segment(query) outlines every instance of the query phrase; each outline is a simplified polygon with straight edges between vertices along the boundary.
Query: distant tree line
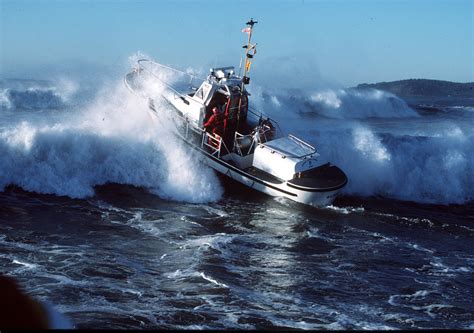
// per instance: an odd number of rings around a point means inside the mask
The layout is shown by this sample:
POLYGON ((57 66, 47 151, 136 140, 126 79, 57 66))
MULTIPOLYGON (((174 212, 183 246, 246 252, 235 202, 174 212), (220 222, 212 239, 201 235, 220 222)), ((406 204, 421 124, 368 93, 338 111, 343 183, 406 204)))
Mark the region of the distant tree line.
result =
POLYGON ((372 88, 387 91, 401 97, 426 96, 448 96, 455 97, 474 98, 474 82, 464 83, 437 80, 421 79, 406 79, 408 80, 403 80, 388 82, 381 82, 373 84, 368 84, 366 83, 360 84, 355 88, 362 89, 372 88))

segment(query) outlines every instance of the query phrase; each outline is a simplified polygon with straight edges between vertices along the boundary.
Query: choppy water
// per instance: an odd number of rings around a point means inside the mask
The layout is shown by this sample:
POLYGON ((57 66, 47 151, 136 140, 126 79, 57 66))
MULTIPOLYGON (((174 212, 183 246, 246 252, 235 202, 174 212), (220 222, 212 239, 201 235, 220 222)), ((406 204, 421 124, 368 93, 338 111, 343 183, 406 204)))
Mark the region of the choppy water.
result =
POLYGON ((381 92, 329 91, 308 92, 295 99, 294 93, 264 94, 254 89, 255 104, 279 120, 283 128, 302 135, 349 175, 350 183, 332 206, 316 209, 253 192, 216 176, 174 140, 170 126, 150 122, 145 105, 130 96, 116 83, 86 101, 75 99, 74 83, 63 85, 32 82, 3 83, 0 99, 0 190, 0 273, 14 277, 31 296, 52 302, 58 310, 66 314, 78 328, 204 328, 407 329, 419 328, 474 329, 474 287, 473 118, 472 106, 444 105, 436 112, 417 111, 393 95, 381 92))

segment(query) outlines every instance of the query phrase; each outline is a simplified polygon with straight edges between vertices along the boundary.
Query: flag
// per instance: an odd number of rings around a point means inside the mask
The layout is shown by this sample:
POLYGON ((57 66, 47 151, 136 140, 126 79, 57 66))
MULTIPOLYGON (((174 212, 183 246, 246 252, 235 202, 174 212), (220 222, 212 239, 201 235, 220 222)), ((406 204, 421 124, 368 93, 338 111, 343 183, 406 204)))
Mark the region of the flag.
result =
POLYGON ((249 61, 247 61, 245 66, 246 68, 247 73, 249 70, 250 72, 251 62, 249 61))
POLYGON ((245 33, 250 34, 251 28, 249 27, 247 27, 241 30, 244 34, 245 33))

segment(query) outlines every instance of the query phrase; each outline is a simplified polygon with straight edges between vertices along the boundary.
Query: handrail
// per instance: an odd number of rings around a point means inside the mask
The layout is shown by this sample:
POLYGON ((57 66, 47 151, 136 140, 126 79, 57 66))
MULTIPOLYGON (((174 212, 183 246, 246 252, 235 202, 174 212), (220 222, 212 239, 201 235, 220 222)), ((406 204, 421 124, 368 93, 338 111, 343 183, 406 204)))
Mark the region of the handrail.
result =
POLYGON ((207 80, 202 78, 201 78, 196 75, 187 73, 183 71, 167 66, 159 63, 152 60, 143 58, 144 59, 140 59, 136 62, 139 64, 142 62, 149 62, 154 64, 171 70, 182 74, 187 75, 191 77, 197 78, 203 81, 207 80))
POLYGON ((207 146, 215 151, 210 155, 215 155, 217 152, 217 157, 220 158, 223 146, 225 152, 228 154, 230 152, 221 136, 215 133, 208 132, 200 127, 195 125, 195 123, 188 118, 176 115, 186 123, 185 138, 188 139, 189 128, 197 134, 201 136, 201 147, 207 146), (211 144, 207 143, 207 138, 211 139, 211 140, 218 144, 217 148, 211 144))
MULTIPOLYGON (((294 140, 303 145, 311 149, 315 152, 316 152, 316 148, 311 145, 308 143, 302 140, 291 134, 288 135, 289 138, 294 140)), ((306 156, 308 156, 307 155, 303 155, 306 156)), ((309 155, 311 154, 307 154, 309 155)))
POLYGON ((127 76, 133 72, 129 72, 131 73, 127 73, 124 77, 124 83, 126 87, 130 92, 136 96, 141 97, 138 93, 139 92, 137 92, 133 89, 132 88, 129 84, 127 80, 127 76))
POLYGON ((277 121, 272 118, 269 117, 265 114, 261 112, 257 111, 249 106, 248 107, 248 112, 249 112, 257 118, 264 117, 271 121, 272 123, 272 124, 276 125, 278 132, 282 134, 284 133, 281 129, 277 121))
POLYGON ((212 133, 205 131, 203 134, 202 140, 201 142, 201 146, 206 146, 210 148, 214 151, 211 155, 215 155, 217 152, 217 157, 220 158, 220 152, 223 141, 221 137, 218 134, 212 133))
POLYGON ((182 93, 178 91, 169 84, 160 78, 151 70, 145 66, 140 66, 142 62, 146 62, 144 61, 150 62, 157 65, 186 75, 192 78, 197 78, 203 81, 205 81, 205 79, 200 78, 194 75, 183 72, 164 65, 160 64, 148 59, 141 59, 137 61, 138 65, 139 65, 138 70, 144 70, 148 73, 150 74, 161 82, 173 92, 181 98, 185 98, 188 97, 187 95, 182 93))
MULTIPOLYGON (((236 131, 234 134, 234 149, 236 146, 238 152, 240 156, 244 156, 244 155, 240 146, 239 143, 239 141, 243 138, 247 136, 236 131)), ((249 150, 247 150, 247 154, 244 154, 247 155, 249 150)))

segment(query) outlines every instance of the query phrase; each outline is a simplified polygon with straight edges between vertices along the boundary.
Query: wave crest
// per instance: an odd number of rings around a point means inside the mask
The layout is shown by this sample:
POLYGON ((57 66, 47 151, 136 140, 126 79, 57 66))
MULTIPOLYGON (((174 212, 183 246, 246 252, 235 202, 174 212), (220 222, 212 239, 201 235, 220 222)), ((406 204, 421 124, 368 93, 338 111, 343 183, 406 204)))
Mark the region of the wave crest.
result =
POLYGON ((389 118, 419 117, 418 113, 409 107, 404 100, 390 93, 374 89, 367 89, 363 90, 355 89, 326 89, 309 92, 301 90, 295 90, 277 93, 267 92, 259 86, 250 88, 255 98, 251 101, 257 108, 264 110, 268 113, 272 114, 276 108, 286 112, 290 112, 304 116, 311 115, 317 115, 331 118, 344 119, 389 118))
POLYGON ((352 129, 322 132, 318 140, 320 150, 335 164, 341 167, 348 176, 349 182, 343 193, 355 195, 370 196, 380 196, 425 203, 448 204, 455 203, 460 204, 474 200, 474 172, 471 157, 474 153, 474 136, 463 133, 455 136, 430 137, 410 136, 400 136, 386 133, 382 134, 376 134, 369 128, 359 125, 352 129))
POLYGON ((146 103, 128 92, 121 83, 117 86, 105 88, 94 102, 79 115, 66 115, 56 124, 39 125, 33 121, 24 121, 0 129, 0 167, 3 171, 0 177, 0 190, 11 183, 30 191, 68 196, 74 198, 84 198, 94 195, 94 186, 110 182, 145 187, 164 198, 180 201, 195 202, 205 202, 217 200, 221 197, 223 191, 214 173, 199 162, 197 157, 180 144, 172 133, 172 129, 165 123, 158 123, 154 120, 150 121, 146 103))
POLYGON ((4 80, 0 81, 0 108, 10 110, 18 110, 16 109, 31 110, 58 109, 66 107, 78 89, 77 84, 70 80, 62 78, 54 82, 27 80, 4 80))

